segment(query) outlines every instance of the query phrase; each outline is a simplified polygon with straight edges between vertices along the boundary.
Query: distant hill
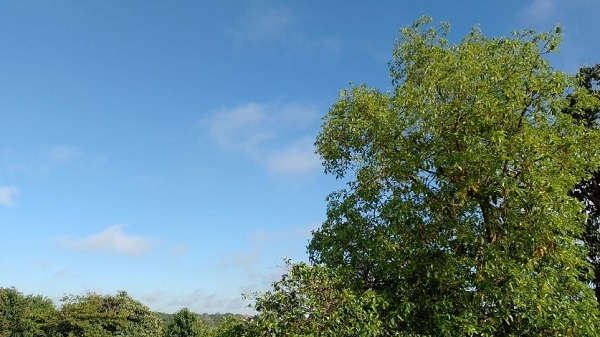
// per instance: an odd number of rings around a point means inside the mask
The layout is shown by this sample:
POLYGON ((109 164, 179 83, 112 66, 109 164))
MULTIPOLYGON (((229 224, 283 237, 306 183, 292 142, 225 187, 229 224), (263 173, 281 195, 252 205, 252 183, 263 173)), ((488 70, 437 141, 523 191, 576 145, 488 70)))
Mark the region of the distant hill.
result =
MULTIPOLYGON (((196 313, 197 315, 211 327, 218 327, 223 317, 227 317, 230 316, 242 318, 245 317, 244 315, 228 313, 223 313, 225 314, 219 313, 210 314, 204 313, 200 314, 196 313)), ((166 325, 173 321, 174 314, 165 313, 159 312, 154 312, 166 325)))

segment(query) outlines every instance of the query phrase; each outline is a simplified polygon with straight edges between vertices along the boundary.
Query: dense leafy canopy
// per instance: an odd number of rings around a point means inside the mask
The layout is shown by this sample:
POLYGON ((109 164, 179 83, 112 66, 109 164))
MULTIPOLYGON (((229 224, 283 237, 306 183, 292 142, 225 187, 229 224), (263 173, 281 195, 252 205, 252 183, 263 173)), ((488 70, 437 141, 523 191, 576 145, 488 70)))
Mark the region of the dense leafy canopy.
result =
POLYGON ((132 336, 147 337, 161 336, 163 332, 163 325, 159 318, 145 306, 131 298, 126 292, 120 292, 115 296, 90 293, 83 296, 68 296, 62 299, 62 305, 60 309, 59 332, 64 336, 132 336))
POLYGON ((386 306, 374 292, 368 291, 358 294, 347 288, 344 280, 329 269, 319 266, 310 266, 303 263, 293 264, 287 260, 287 271, 279 281, 273 283, 273 290, 259 295, 256 299, 255 309, 260 313, 251 323, 254 332, 260 332, 259 336, 361 336, 379 336, 383 330, 378 311, 386 306))
POLYGON ((13 288, 0 288, 0 336, 23 337, 46 336, 56 336, 55 332, 57 312, 51 300, 41 296, 24 295, 13 288))
POLYGON ((591 275, 580 240, 584 222, 581 202, 567 195, 569 191, 599 165, 600 134, 562 111, 569 106, 568 91, 579 98, 571 108, 574 113, 597 107, 598 100, 576 85, 575 78, 552 69, 543 56, 557 49, 561 33, 516 32, 511 38, 488 39, 475 29, 456 46, 445 40, 450 26, 429 27, 430 19, 424 18, 402 31, 390 67, 394 90, 386 93, 362 85, 345 91, 326 116, 316 144, 324 162, 326 172, 351 180, 348 189, 333 193, 329 198, 328 219, 314 235, 309 247, 312 260, 332 268, 341 273, 355 292, 376 291, 389 304, 385 319, 393 330, 412 336, 517 336, 547 334, 567 334, 596 335, 597 304, 587 283, 591 275))
POLYGON ((184 308, 174 314, 173 319, 167 327, 165 337, 191 337, 202 336, 207 335, 208 328, 204 322, 201 319, 198 314, 191 312, 188 308, 184 308))
MULTIPOLYGON (((593 282, 597 299, 600 303, 600 168, 596 168, 595 171, 591 172, 591 177, 578 183, 571 193, 575 197, 584 203, 587 219, 583 236, 583 241, 587 244, 588 250, 588 260, 593 266, 595 274, 593 282)), ((592 106, 582 109, 577 109, 581 99, 587 99, 574 95, 570 95, 570 103, 565 112, 571 115, 575 118, 584 122, 586 126, 592 129, 600 129, 600 108, 592 106)), ((583 88, 594 97, 600 100, 600 63, 592 67, 584 67, 580 69, 578 76, 578 86, 583 88)))

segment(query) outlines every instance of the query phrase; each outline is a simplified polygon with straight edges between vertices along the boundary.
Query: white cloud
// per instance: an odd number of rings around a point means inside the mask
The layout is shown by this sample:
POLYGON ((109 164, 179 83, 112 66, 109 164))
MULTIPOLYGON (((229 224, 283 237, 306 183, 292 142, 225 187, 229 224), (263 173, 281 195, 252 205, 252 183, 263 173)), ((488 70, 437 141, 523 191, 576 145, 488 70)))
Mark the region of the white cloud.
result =
POLYGON ((239 149, 247 151, 251 151, 256 147, 273 137, 272 131, 267 129, 265 126, 268 122, 268 106, 255 103, 250 103, 238 106, 232 109, 222 109, 214 112, 211 119, 208 132, 213 141, 220 146, 239 149))
POLYGON ((272 153, 267 160, 267 165, 268 169, 275 173, 286 174, 305 174, 311 172, 316 168, 320 167, 320 161, 318 157, 315 153, 315 149, 313 144, 312 139, 307 138, 298 141, 277 152, 272 153))
POLYGON ((8 207, 12 207, 14 204, 14 200, 15 196, 19 194, 19 190, 17 188, 2 186, 4 187, 0 187, 0 205, 3 206, 8 207))
POLYGON ((319 119, 315 109, 309 106, 291 103, 287 104, 262 104, 251 102, 232 108, 225 108, 213 111, 203 124, 207 129, 207 134, 210 140, 222 148, 237 151, 254 160, 260 162, 270 171, 277 174, 300 175, 309 173, 320 165, 318 159, 314 154, 313 139, 319 119))
POLYGON ((139 256, 148 252, 152 247, 152 243, 150 237, 129 235, 123 232, 124 225, 113 225, 105 229, 98 233, 83 238, 77 239, 63 240, 60 244, 63 248, 80 251, 98 251, 114 253, 119 255, 134 256, 139 256))

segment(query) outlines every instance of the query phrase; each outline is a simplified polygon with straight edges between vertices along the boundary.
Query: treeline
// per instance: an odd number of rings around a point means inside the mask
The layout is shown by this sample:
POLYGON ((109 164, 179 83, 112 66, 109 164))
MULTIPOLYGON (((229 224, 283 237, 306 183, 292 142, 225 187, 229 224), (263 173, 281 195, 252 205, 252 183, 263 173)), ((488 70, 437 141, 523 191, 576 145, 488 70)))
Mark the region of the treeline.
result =
MULTIPOLYGON (((196 313, 203 322, 212 327, 216 327, 228 319, 232 317, 239 318, 247 318, 250 316, 246 315, 228 313, 196 313)), ((171 313, 155 312, 161 320, 168 324, 174 321, 177 313, 171 313)))
POLYGON ((156 337, 178 337, 182 336, 197 337, 219 337, 238 336, 231 333, 245 320, 244 316, 231 314, 196 314, 185 308, 173 314, 168 314, 152 311, 146 306, 132 298, 125 292, 119 292, 115 295, 102 295, 88 292, 84 295, 72 295, 63 297, 59 306, 55 305, 53 301, 41 295, 26 295, 13 288, 0 288, 0 337, 63 337, 78 336, 101 337, 107 336, 156 337))

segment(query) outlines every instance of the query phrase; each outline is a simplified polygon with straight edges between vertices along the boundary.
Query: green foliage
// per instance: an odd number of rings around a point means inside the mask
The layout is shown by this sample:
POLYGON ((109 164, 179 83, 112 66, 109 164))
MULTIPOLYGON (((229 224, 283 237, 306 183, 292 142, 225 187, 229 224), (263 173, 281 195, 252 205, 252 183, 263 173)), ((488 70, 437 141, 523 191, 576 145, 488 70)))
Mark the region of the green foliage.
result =
POLYGON ((296 264, 286 261, 287 271, 279 281, 273 283, 273 290, 263 294, 256 294, 256 301, 255 308, 260 314, 251 321, 249 331, 260 332, 260 336, 376 336, 380 334, 383 323, 380 319, 378 310, 387 307, 381 298, 371 291, 358 294, 345 287, 345 281, 333 273, 331 269, 318 266, 310 266, 303 263, 296 264))
POLYGON ((22 337, 45 336, 54 336, 56 309, 51 300, 40 296, 25 296, 14 288, 0 288, 0 336, 22 337))
POLYGON ((236 315, 227 314, 220 317, 219 324, 211 330, 209 332, 206 336, 215 337, 251 337, 255 336, 254 331, 247 320, 240 316, 236 315))
POLYGON ((29 315, 29 319, 31 326, 32 336, 59 336, 56 332, 57 318, 58 311, 51 299, 38 295, 28 295, 28 299, 30 310, 29 315))
POLYGON ((209 337, 229 337, 247 335, 248 323, 241 315, 225 314, 207 314, 199 315, 185 308, 174 314, 155 313, 139 302, 133 299, 125 292, 119 292, 115 295, 101 295, 94 293, 87 293, 83 295, 70 295, 62 298, 59 310, 51 300, 42 296, 24 295, 14 288, 0 288, 0 337, 99 337, 108 336, 133 337, 186 336, 209 337))
MULTIPOLYGON (((561 39, 558 28, 555 33, 515 32, 512 37, 488 39, 475 28, 457 45, 450 45, 446 39, 450 26, 429 27, 430 18, 424 18, 402 31, 389 68, 395 90, 385 93, 362 85, 344 91, 326 116, 316 144, 327 172, 351 180, 347 189, 330 194, 326 222, 315 232, 308 248, 313 262, 331 267, 353 294, 374 294, 376 309, 387 330, 380 335, 431 336, 506 336, 567 335, 596 336, 598 309, 591 289, 586 285, 591 275, 580 240, 583 228, 582 204, 567 193, 600 164, 600 133, 563 111, 570 105, 566 92, 578 97, 572 116, 597 105, 597 99, 576 85, 576 78, 552 69, 543 56, 556 50, 561 39)), ((284 310, 289 316, 282 320, 310 326, 315 321, 293 310, 284 310)))
POLYGON ((64 336, 99 337, 103 336, 154 337, 162 335, 162 321, 145 306, 129 297, 126 292, 120 292, 115 296, 88 293, 83 296, 69 296, 62 299, 62 305, 60 309, 59 324, 59 332, 64 336))
POLYGON ((173 315, 173 319, 167 327, 165 336, 170 337, 189 337, 210 336, 209 326, 200 318, 198 314, 191 312, 188 308, 184 308, 173 315))
POLYGON ((125 292, 119 292, 115 295, 101 295, 94 293, 87 293, 83 295, 69 295, 61 299, 62 304, 58 310, 51 300, 42 296, 24 295, 13 288, 0 288, 0 337, 101 337, 105 336, 138 337, 182 336, 213 337, 228 337, 249 336, 249 321, 240 315, 228 314, 196 314, 185 308, 173 314, 155 313, 139 302, 133 299, 125 292))
MULTIPOLYGON (((593 283, 597 300, 600 302, 600 168, 595 168, 590 177, 581 181, 575 187, 570 194, 584 203, 587 217, 584 234, 582 238, 588 249, 588 260, 593 266, 595 275, 592 283, 593 283)), ((587 104, 587 107, 579 108, 583 101, 595 98, 600 101, 600 63, 593 67, 584 67, 580 69, 578 76, 578 86, 586 90, 591 96, 582 96, 574 94, 570 96, 570 105, 564 111, 580 121, 581 121, 588 127, 592 129, 600 129, 600 104, 587 104)))
POLYGON ((17 335, 15 336, 23 335, 27 328, 28 307, 25 296, 24 296, 14 288, 0 288, 0 336, 17 335))
POLYGON ((582 122, 588 127, 594 129, 598 129, 600 126, 600 106, 598 106, 597 100, 600 99, 600 63, 592 67, 581 67, 577 76, 577 86, 583 90, 569 95, 570 103, 564 112, 570 115, 576 119, 582 122), (585 95, 581 95, 581 93, 585 93, 585 95))

